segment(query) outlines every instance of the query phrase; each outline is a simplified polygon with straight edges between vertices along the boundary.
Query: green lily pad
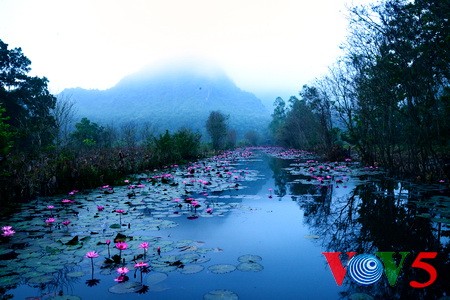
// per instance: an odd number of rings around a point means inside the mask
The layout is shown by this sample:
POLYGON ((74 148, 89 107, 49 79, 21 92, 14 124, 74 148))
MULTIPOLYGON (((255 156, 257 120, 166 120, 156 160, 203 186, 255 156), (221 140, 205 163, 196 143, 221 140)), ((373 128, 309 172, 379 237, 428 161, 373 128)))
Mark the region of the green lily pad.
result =
POLYGON ((167 279, 168 277, 168 275, 164 273, 153 272, 148 275, 146 280, 148 285, 151 286, 155 285, 167 279))
POLYGON ((216 274, 222 274, 232 272, 236 270, 236 268, 234 265, 224 264, 216 264, 218 265, 213 265, 208 267, 208 270, 213 273, 216 274))
POLYGON ((81 300, 81 298, 77 296, 71 295, 65 295, 61 296, 57 296, 49 298, 49 300, 81 300))
POLYGON ((246 254, 248 255, 243 255, 238 258, 238 261, 241 262, 248 262, 252 263, 253 262, 257 262, 262 261, 262 258, 260 256, 256 255, 246 254))
POLYGON ((353 293, 355 294, 351 294, 349 297, 350 300, 372 300, 375 298, 367 294, 363 293, 353 293))
POLYGON ((38 276, 40 277, 35 277, 31 278, 28 280, 28 284, 44 284, 52 282, 55 279, 51 276, 38 276))
POLYGON ((75 272, 70 272, 66 274, 66 276, 72 278, 81 277, 85 275, 85 273, 81 271, 73 271, 75 272))
POLYGON ((238 270, 246 272, 258 272, 263 270, 264 268, 261 264, 254 262, 242 262, 244 263, 240 263, 237 267, 238 270))
POLYGON ((178 271, 183 274, 193 274, 201 272, 204 268, 203 266, 199 265, 186 265, 182 268, 179 268, 178 271))
POLYGON ((111 293, 118 294, 122 294, 133 293, 137 292, 143 288, 143 287, 142 283, 136 282, 129 281, 121 283, 120 283, 113 286, 109 288, 109 290, 111 293))
POLYGON ((231 291, 223 289, 219 289, 221 290, 215 290, 211 291, 204 295, 203 299, 206 300, 238 300, 239 298, 237 294, 231 291))

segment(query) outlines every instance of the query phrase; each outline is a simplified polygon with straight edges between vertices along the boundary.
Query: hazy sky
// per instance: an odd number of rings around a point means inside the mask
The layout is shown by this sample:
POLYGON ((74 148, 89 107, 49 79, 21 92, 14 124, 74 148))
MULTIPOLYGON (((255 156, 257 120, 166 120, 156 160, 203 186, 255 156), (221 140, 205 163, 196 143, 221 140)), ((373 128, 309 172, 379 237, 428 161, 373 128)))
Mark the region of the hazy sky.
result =
POLYGON ((182 57, 204 58, 219 64, 239 87, 254 93, 262 98, 272 95, 288 96, 297 93, 302 85, 326 73, 328 66, 335 61, 339 54, 339 45, 345 38, 347 24, 345 4, 356 4, 369 1, 325 0, 115 0, 0 0, 0 39, 11 47, 21 47, 24 53, 32 62, 33 74, 47 77, 50 81, 50 91, 57 93, 68 87, 76 87, 105 89, 111 87, 126 75, 137 71, 147 65, 182 57))

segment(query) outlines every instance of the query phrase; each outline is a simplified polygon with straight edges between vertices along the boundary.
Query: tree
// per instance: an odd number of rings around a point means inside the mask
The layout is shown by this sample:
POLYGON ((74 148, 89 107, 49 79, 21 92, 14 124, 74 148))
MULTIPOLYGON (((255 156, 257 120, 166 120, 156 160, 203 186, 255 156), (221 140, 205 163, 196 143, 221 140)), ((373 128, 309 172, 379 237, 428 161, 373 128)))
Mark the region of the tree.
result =
POLYGON ((13 144, 12 140, 14 135, 10 128, 10 125, 5 122, 8 120, 8 117, 3 117, 4 112, 5 114, 5 109, 0 106, 0 162, 4 159, 4 155, 5 157, 9 152, 13 144))
POLYGON ((245 133, 244 137, 248 144, 252 146, 256 146, 258 145, 261 138, 260 139, 260 135, 257 131, 253 130, 250 130, 245 133))
POLYGON ((87 147, 91 148, 99 145, 100 144, 103 132, 104 129, 96 123, 92 122, 88 119, 84 117, 77 123, 75 125, 76 130, 71 134, 71 137, 76 146, 81 147, 87 147))
POLYGON ((281 143, 283 132, 282 133, 284 123, 286 118, 286 111, 287 111, 285 102, 281 97, 277 97, 274 103, 274 111, 272 115, 272 120, 269 126, 269 129, 273 139, 274 139, 277 144, 281 143))
POLYGON ((194 132, 189 129, 183 128, 174 133, 172 137, 174 141, 175 150, 181 159, 197 159, 200 153, 200 144, 201 134, 197 132, 194 132))
POLYGON ((224 149, 225 145, 225 141, 227 134, 228 129, 227 128, 227 123, 228 117, 219 111, 212 111, 209 116, 206 123, 206 128, 208 133, 211 138, 212 142, 212 146, 214 150, 220 150, 224 149))
POLYGON ((365 163, 379 162, 389 169, 414 174, 423 174, 428 177, 433 173, 442 173, 448 151, 448 143, 444 142, 448 135, 448 103, 445 91, 449 88, 450 70, 450 23, 450 0, 412 1, 387 0, 376 5, 352 8, 350 17, 352 31, 345 47, 346 53, 342 60, 345 72, 334 72, 331 76, 335 85, 333 96, 338 95, 341 101, 334 101, 338 112, 346 123, 350 139, 356 146, 365 163), (344 87, 350 87, 350 92, 346 91, 344 87))
POLYGON ((49 93, 47 85, 49 81, 45 78, 33 77, 26 75, 31 70, 30 61, 22 52, 21 48, 8 49, 8 45, 0 40, 0 103, 6 110, 6 115, 9 119, 6 121, 17 133, 17 147, 14 149, 30 153, 33 152, 37 153, 42 149, 53 143, 55 127, 55 120, 51 113, 55 106, 56 98, 49 93))
POLYGON ((76 104, 71 100, 70 96, 60 94, 57 98, 55 108, 53 109, 52 114, 55 120, 56 134, 55 143, 57 147, 65 147, 69 142, 70 132, 74 124, 74 119, 76 111, 74 105, 76 104))

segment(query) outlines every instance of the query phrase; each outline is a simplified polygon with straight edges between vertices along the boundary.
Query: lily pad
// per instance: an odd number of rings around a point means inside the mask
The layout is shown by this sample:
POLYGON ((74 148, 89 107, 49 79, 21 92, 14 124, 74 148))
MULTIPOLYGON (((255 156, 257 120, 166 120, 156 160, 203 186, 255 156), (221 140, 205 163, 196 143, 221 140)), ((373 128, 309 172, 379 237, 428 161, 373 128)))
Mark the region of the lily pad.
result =
POLYGON ((349 298, 351 300, 372 300, 375 298, 367 294, 363 293, 355 293, 349 296, 349 298))
POLYGON ((186 265, 182 268, 179 268, 178 271, 183 274, 193 274, 201 272, 204 268, 203 266, 199 265, 186 265))
POLYGON ((244 263, 240 263, 237 267, 238 270, 246 272, 258 272, 263 270, 264 268, 261 264, 254 262, 242 262, 244 263))
POLYGON ((250 262, 250 263, 254 262, 258 262, 262 260, 261 256, 248 254, 247 255, 243 255, 238 258, 238 261, 243 263, 246 262, 250 262))
POLYGON ((49 298, 49 300, 81 300, 81 298, 77 296, 71 295, 65 295, 61 296, 57 296, 49 298))
POLYGON ((221 290, 215 290, 211 291, 204 295, 203 299, 206 300, 235 300, 239 299, 238 295, 235 293, 231 291, 223 289, 219 289, 221 290))
POLYGON ((55 279, 51 276, 41 276, 37 277, 34 277, 28 280, 28 284, 44 284, 52 282, 55 279))
POLYGON ((147 276, 147 284, 150 286, 155 285, 167 279, 168 277, 168 275, 164 273, 154 272, 147 276))
POLYGON ((68 277, 75 278, 77 277, 81 277, 85 275, 85 273, 81 271, 73 271, 75 272, 70 272, 65 275, 68 277))
POLYGON ((236 268, 234 265, 226 264, 216 264, 218 265, 213 265, 208 267, 208 270, 213 273, 218 274, 222 274, 232 272, 236 270, 236 268))
POLYGON ((122 294, 133 293, 137 292, 143 288, 143 286, 141 283, 137 282, 134 282, 128 281, 126 282, 117 284, 109 288, 109 290, 111 293, 118 294, 122 294))

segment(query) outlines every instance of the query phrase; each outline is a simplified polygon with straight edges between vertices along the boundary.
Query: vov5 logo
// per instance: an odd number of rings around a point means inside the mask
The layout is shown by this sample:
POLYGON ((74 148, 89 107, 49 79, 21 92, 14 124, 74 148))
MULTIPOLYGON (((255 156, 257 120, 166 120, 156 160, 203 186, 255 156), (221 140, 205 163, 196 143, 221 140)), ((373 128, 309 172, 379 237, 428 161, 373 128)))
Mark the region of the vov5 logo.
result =
MULTIPOLYGON (((355 252, 347 252, 348 260, 348 265, 344 267, 340 258, 341 252, 321 252, 325 257, 338 286, 342 285, 347 272, 350 277, 358 283, 365 285, 370 285, 376 283, 381 277, 384 271, 390 285, 395 286, 399 274, 403 267, 406 258, 411 252, 397 252, 401 256, 397 265, 394 256, 396 252, 376 252, 375 255, 367 254, 358 254, 355 252)), ((428 262, 423 260, 428 260, 436 258, 438 252, 419 252, 411 265, 411 268, 421 269, 428 273, 429 279, 424 282, 420 282, 413 280, 408 283, 412 288, 424 288, 429 286, 434 283, 438 275, 434 266, 428 262)))

